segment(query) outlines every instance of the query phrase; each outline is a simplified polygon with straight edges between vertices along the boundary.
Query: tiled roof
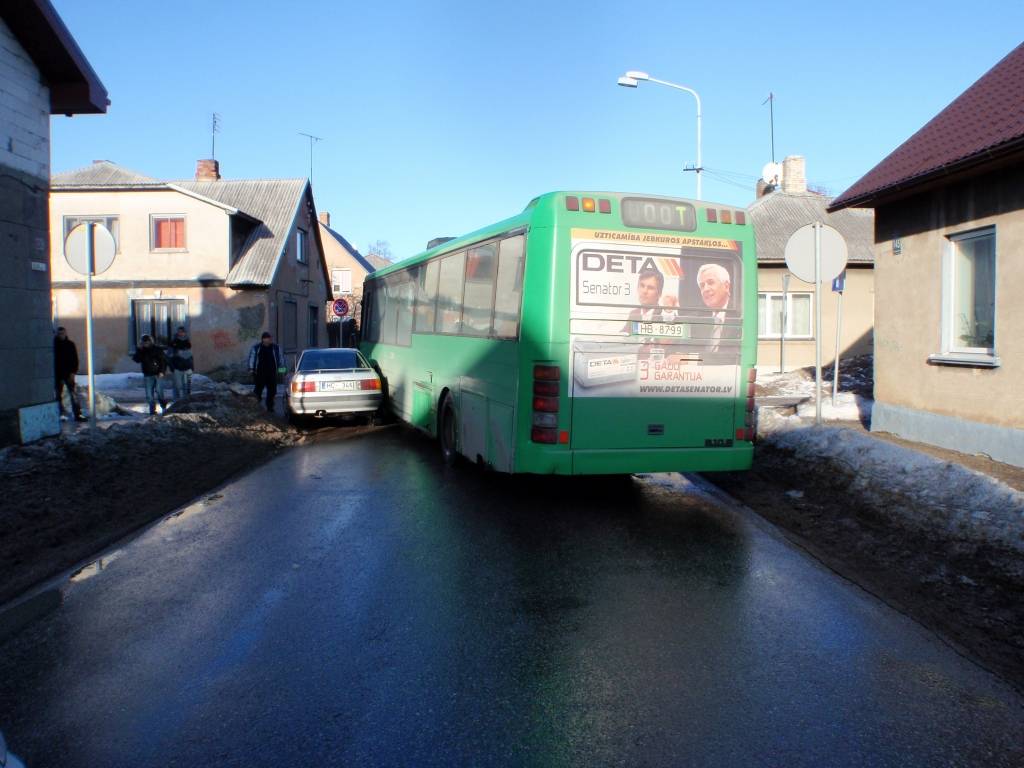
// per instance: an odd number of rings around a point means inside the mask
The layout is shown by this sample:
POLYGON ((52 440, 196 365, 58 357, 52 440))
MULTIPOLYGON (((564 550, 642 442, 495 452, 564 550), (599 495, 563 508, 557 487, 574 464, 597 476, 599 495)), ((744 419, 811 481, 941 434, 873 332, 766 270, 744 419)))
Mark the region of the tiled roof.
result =
POLYGON ((176 186, 230 206, 260 221, 242 247, 242 256, 230 271, 227 280, 228 286, 265 286, 271 284, 308 182, 304 179, 286 179, 282 180, 224 180, 207 182, 185 181, 172 182, 176 186))
POLYGON ((378 269, 368 259, 361 254, 339 233, 330 227, 321 222, 321 227, 345 249, 369 274, 378 269))
POLYGON ((921 184, 941 174, 948 174, 1024 148, 1024 44, 1021 44, 991 69, 923 127, 835 200, 832 209, 869 203, 881 196, 921 184))
POLYGON ((819 221, 838 230, 845 240, 848 248, 848 261, 856 263, 874 263, 872 248, 874 212, 869 209, 845 209, 830 213, 826 211, 830 198, 815 193, 791 194, 776 190, 756 200, 748 208, 755 233, 758 262, 784 261, 786 244, 793 233, 801 227, 819 221))
POLYGON ((91 165, 75 170, 53 174, 51 180, 51 188, 58 189, 69 187, 114 187, 119 188, 138 187, 142 188, 165 187, 166 183, 125 168, 106 160, 96 160, 91 165))

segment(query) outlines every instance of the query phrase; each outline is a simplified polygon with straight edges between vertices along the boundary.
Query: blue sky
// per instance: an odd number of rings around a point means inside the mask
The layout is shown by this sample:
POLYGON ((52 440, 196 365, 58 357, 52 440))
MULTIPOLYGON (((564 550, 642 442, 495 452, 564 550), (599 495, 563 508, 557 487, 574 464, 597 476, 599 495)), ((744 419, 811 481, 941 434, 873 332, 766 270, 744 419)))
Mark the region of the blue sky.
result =
POLYGON ((632 68, 697 89, 703 102, 704 198, 738 206, 751 202, 755 180, 771 153, 767 94, 775 93, 775 155, 804 154, 809 181, 838 195, 1016 46, 1024 29, 1024 1, 896 3, 892 2, 621 2, 390 2, 358 4, 344 0, 236 1, 52 0, 111 94, 108 115, 53 119, 52 167, 56 173, 104 158, 159 179, 191 178, 196 160, 210 155, 210 114, 222 116, 216 152, 224 178, 277 178, 309 176, 309 144, 299 131, 325 137, 314 149, 314 191, 318 210, 332 213, 332 225, 362 250, 375 240, 388 240, 395 258, 414 254, 432 237, 460 234, 516 213, 535 195, 555 189, 615 190, 693 197, 695 176, 680 169, 695 160, 695 101, 685 93, 648 83, 635 90, 615 86, 619 75, 632 68))

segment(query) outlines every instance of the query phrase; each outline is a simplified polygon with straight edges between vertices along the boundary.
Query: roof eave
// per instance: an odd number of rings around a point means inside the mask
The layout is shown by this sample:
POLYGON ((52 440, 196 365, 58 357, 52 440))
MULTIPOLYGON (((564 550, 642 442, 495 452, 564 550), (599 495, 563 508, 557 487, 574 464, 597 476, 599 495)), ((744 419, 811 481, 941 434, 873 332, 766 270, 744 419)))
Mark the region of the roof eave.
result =
POLYGON ((104 114, 110 102, 106 89, 49 0, 6 0, 4 20, 45 78, 50 92, 50 114, 104 114))
POLYGON ((846 208, 873 208, 882 203, 902 198, 957 175, 980 169, 990 164, 1001 163, 1011 159, 1019 153, 1024 155, 1024 134, 1011 141, 979 152, 955 162, 946 164, 925 173, 904 179, 898 182, 848 198, 840 194, 826 210, 831 213, 846 208))

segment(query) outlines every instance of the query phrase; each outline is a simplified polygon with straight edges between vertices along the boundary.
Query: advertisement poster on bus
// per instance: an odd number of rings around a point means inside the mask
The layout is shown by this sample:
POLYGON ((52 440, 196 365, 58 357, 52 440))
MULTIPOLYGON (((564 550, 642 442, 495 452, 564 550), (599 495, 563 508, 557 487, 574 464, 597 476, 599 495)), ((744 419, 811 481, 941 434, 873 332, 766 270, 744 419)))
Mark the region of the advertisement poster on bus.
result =
POLYGON ((737 385, 742 317, 742 244, 733 240, 664 233, 655 234, 599 230, 573 229, 570 325, 573 354, 573 395, 587 397, 675 397, 734 397, 737 385))

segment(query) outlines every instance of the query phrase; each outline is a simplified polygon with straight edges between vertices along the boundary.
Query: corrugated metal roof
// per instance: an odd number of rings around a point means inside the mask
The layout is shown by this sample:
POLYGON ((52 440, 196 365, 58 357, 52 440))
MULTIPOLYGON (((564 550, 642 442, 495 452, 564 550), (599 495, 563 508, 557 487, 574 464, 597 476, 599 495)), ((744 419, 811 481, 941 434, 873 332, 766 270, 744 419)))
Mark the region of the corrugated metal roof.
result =
POLYGON ((230 271, 227 280, 228 286, 265 286, 271 284, 307 184, 306 179, 287 179, 283 180, 224 180, 208 182, 184 181, 172 182, 177 186, 233 207, 260 221, 248 238, 242 249, 242 256, 230 271))
POLYGON ((339 233, 330 227, 321 222, 321 227, 343 247, 369 274, 378 269, 368 259, 361 254, 339 233))
POLYGON ((1024 149, 1024 42, 972 85, 928 123, 879 163, 833 202, 834 207, 864 204, 887 192, 908 188, 930 180, 940 173, 949 173, 978 163, 999 154, 1024 149))
POLYGON ((56 189, 74 187, 137 187, 146 188, 167 186, 165 183, 105 160, 99 160, 86 167, 70 171, 54 174, 51 179, 51 188, 56 189))
POLYGON ((826 209, 830 201, 828 197, 812 193, 800 194, 790 194, 776 190, 758 199, 748 207, 755 233, 758 261, 784 261, 786 245, 791 235, 802 226, 819 221, 833 227, 842 234, 848 246, 848 262, 873 263, 874 259, 872 248, 874 235, 873 228, 874 212, 869 209, 845 209, 829 214, 826 209))

